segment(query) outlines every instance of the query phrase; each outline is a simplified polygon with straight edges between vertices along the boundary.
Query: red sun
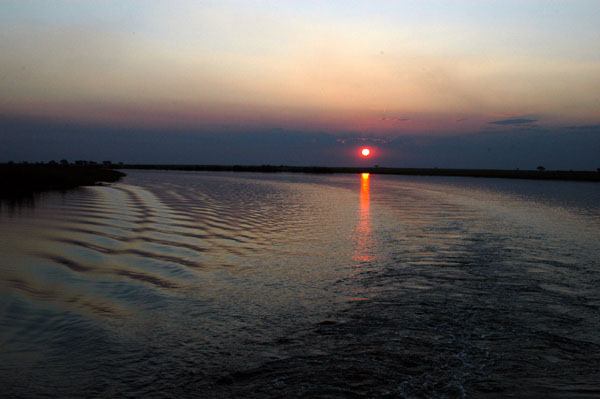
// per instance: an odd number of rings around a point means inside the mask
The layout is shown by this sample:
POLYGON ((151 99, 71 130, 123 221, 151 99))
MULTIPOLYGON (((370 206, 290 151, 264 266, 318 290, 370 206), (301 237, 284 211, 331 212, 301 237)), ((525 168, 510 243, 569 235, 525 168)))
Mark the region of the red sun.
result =
POLYGON ((371 150, 368 148, 365 148, 361 149, 361 154, 363 157, 367 157, 371 155, 371 150))

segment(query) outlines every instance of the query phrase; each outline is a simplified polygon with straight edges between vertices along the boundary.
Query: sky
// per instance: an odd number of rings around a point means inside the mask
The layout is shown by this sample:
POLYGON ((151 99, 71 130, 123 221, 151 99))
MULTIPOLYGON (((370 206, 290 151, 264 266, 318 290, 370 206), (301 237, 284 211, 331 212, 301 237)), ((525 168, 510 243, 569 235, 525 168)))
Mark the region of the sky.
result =
POLYGON ((94 1, 5 1, 0 2, 0 162, 90 159, 132 163, 219 164, 275 164, 345 166, 437 167, 535 169, 539 164, 551 169, 599 169, 600 163, 600 2, 579 0, 331 1, 94 1), (361 145, 374 148, 369 160, 357 156, 361 145))

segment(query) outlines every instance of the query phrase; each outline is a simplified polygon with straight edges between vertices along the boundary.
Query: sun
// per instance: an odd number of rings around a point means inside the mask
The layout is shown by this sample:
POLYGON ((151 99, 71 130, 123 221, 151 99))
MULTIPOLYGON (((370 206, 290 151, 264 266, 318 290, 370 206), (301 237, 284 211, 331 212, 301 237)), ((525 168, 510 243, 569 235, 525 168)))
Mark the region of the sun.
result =
POLYGON ((363 157, 367 157, 371 155, 371 150, 368 148, 362 148, 361 150, 361 154, 363 157))

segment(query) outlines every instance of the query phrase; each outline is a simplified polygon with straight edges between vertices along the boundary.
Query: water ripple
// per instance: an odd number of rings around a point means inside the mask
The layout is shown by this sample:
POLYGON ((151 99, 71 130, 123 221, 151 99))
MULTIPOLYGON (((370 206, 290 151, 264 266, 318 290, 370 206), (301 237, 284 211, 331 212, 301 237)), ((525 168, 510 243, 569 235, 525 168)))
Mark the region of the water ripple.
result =
MULTIPOLYGON (((330 176, 133 172, 121 184, 84 188, 64 194, 43 194, 26 213, 0 208, 0 380, 7 396, 52 396, 137 397, 141 396, 274 397, 596 397, 600 391, 597 372, 600 368, 600 291, 599 208, 556 192, 562 185, 539 183, 539 191, 500 181, 343 175, 330 176)), ((597 186, 581 185, 585 198, 598 198, 597 186)))

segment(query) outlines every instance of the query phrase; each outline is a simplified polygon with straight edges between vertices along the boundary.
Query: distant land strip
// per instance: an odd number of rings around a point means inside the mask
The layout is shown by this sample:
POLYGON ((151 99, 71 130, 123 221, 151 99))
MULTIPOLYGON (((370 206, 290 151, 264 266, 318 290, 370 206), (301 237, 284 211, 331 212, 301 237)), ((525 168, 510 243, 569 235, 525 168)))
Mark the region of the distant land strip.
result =
POLYGON ((453 169, 431 168, 399 168, 377 167, 336 167, 269 165, 252 166, 230 165, 167 165, 130 164, 115 166, 121 169, 171 170, 192 171, 252 172, 273 173, 305 173, 322 174, 345 173, 360 173, 425 176, 459 176, 466 177, 499 178, 545 180, 559 180, 600 182, 600 171, 556 171, 546 170, 541 167, 536 170, 507 170, 485 169, 453 169))
POLYGON ((63 190, 83 186, 114 182, 122 178, 125 174, 117 170, 96 164, 85 162, 85 164, 79 164, 37 163, 33 164, 25 163, 8 163, 0 164, 0 198, 7 198, 25 196, 41 191, 56 190, 63 190))

